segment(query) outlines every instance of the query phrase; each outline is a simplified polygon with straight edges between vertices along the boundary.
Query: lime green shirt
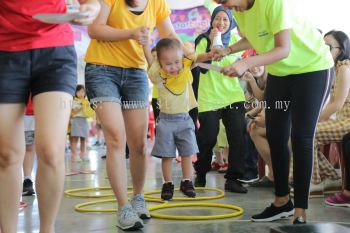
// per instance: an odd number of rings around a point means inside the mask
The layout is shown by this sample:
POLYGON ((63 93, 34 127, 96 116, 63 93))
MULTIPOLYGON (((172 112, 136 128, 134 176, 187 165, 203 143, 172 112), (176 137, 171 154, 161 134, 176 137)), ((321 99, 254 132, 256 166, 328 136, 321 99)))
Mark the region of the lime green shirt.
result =
MULTIPOLYGON (((210 111, 222 108, 227 106, 233 103, 245 101, 244 93, 237 78, 230 78, 216 71, 209 70, 204 74, 200 74, 199 88, 198 93, 198 108, 199 112, 203 112, 210 111)), ((236 61, 239 56, 237 55, 230 55, 225 57, 220 61, 213 61, 211 64, 221 66, 227 66, 231 64, 236 61)), ((203 38, 199 43, 196 48, 196 52, 199 54, 206 52, 207 44, 207 39, 203 38)), ((231 36, 230 44, 236 43, 237 39, 233 36, 231 36)))
POLYGON ((239 28, 253 47, 259 54, 263 54, 274 48, 274 35, 283 30, 290 29, 291 33, 291 47, 289 56, 282 60, 266 66, 268 73, 277 76, 285 76, 293 74, 298 74, 328 69, 333 66, 333 60, 328 48, 325 44, 319 31, 308 22, 303 15, 297 15, 303 9, 295 9, 291 0, 255 0, 254 4, 251 9, 243 12, 233 12, 239 28))

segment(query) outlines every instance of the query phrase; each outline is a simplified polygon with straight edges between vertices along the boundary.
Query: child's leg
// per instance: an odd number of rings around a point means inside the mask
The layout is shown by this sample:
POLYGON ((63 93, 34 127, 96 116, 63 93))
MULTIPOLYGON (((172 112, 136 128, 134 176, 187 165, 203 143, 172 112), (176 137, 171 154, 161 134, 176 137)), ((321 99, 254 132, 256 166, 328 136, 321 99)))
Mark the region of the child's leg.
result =
POLYGON ((64 158, 65 143, 68 123, 71 110, 69 104, 64 108, 61 103, 70 103, 73 97, 67 93, 59 92, 48 92, 46 93, 39 94, 33 97, 35 116, 35 142, 38 161, 38 166, 36 178, 36 190, 38 194, 38 199, 40 218, 40 232, 51 233, 55 232, 54 227, 55 219, 59 209, 63 191, 65 173, 64 158))
POLYGON ((86 153, 86 139, 84 137, 80 137, 80 156, 82 159, 86 157, 87 156, 86 153))
POLYGON ((191 180, 192 172, 192 156, 181 156, 181 164, 183 176, 183 180, 191 180))
POLYGON ((164 182, 172 182, 172 162, 173 158, 162 158, 162 171, 164 182))
POLYGON ((35 157, 35 153, 34 144, 28 144, 27 146, 26 144, 26 149, 24 158, 23 167, 23 174, 25 178, 27 177, 31 177, 31 175, 33 168, 35 157))
POLYGON ((3 233, 17 233, 18 209, 18 204, 20 200, 22 187, 22 174, 21 174, 23 159, 25 153, 24 136, 24 126, 23 122, 24 108, 24 104, 0 104, 0 172, 0 227, 3 233))
POLYGON ((77 146, 79 137, 75 137, 71 136, 71 159, 72 161, 76 160, 76 159, 78 155, 77 146))

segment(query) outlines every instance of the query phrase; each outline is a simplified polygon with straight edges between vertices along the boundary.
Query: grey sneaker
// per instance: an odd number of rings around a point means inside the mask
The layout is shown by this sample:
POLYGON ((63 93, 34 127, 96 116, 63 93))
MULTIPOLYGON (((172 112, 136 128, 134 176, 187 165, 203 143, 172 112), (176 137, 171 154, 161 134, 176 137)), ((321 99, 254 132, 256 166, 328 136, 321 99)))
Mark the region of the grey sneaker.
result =
POLYGON ((145 199, 143 194, 136 194, 131 201, 132 208, 134 209, 134 210, 138 215, 141 219, 150 219, 151 217, 146 205, 145 199))
POLYGON ((118 211, 117 216, 117 220, 118 224, 117 226, 123 230, 137 230, 141 228, 143 228, 143 223, 141 219, 138 216, 129 203, 128 203, 124 205, 123 208, 118 211))

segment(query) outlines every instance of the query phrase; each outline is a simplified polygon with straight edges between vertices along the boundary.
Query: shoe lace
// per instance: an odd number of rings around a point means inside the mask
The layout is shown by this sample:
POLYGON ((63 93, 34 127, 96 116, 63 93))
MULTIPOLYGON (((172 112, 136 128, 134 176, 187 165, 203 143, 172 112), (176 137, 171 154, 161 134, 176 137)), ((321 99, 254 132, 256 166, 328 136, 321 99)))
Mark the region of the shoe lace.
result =
POLYGON ((128 208, 123 211, 121 211, 120 216, 121 214, 121 218, 126 219, 131 219, 135 217, 135 213, 133 212, 132 208, 128 208))
POLYGON ((135 197, 133 203, 133 207, 138 210, 144 209, 145 207, 145 202, 143 198, 141 197, 135 197))

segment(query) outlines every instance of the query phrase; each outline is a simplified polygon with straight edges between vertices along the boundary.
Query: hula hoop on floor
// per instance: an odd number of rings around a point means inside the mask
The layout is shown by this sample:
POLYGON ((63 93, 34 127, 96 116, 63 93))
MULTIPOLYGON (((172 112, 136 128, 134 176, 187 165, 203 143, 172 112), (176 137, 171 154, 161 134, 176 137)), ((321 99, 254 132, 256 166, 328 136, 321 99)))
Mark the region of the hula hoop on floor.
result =
MULTIPOLYGON (((108 190, 112 190, 113 189, 109 186, 104 186, 100 187, 91 187, 74 189, 70 189, 65 191, 65 195, 72 197, 85 198, 96 198, 109 197, 113 197, 115 196, 114 193, 108 194, 84 194, 76 194, 77 192, 96 191, 108 190)), ((129 191, 128 194, 129 195, 133 193, 132 191, 129 191)), ((129 190, 133 188, 132 187, 128 187, 129 190)))
MULTIPOLYGON (((187 197, 174 197, 173 196, 172 201, 196 201, 211 200, 223 198, 225 196, 225 192, 223 190, 215 188, 201 187, 196 187, 195 190, 214 191, 218 192, 218 195, 211 196, 197 197, 193 198, 187 197)), ((145 192, 144 194, 145 198, 154 199, 160 199, 160 198, 152 196, 154 194, 160 194, 161 192, 161 190, 156 190, 158 191, 145 192)), ((179 191, 179 189, 175 189, 174 191, 179 191)))
POLYGON ((243 208, 242 208, 238 206, 227 204, 211 203, 199 202, 196 202, 192 203, 182 203, 166 204, 154 206, 150 207, 149 210, 152 217, 161 219, 182 220, 204 220, 221 219, 234 217, 242 215, 244 212, 243 208), (156 210, 169 208, 184 207, 204 207, 214 207, 230 209, 235 210, 233 213, 214 215, 208 216, 193 216, 173 215, 169 215, 156 213, 152 213, 152 211, 156 210))
MULTIPOLYGON (((79 204, 75 206, 75 210, 78 212, 117 212, 117 209, 86 209, 82 207, 84 207, 98 204, 112 202, 116 202, 116 199, 106 199, 108 200, 95 201, 83 203, 79 204)), ((166 202, 165 201, 152 199, 145 198, 145 201, 150 202, 154 202, 161 203, 163 204, 158 205, 158 206, 166 204, 166 202)))

